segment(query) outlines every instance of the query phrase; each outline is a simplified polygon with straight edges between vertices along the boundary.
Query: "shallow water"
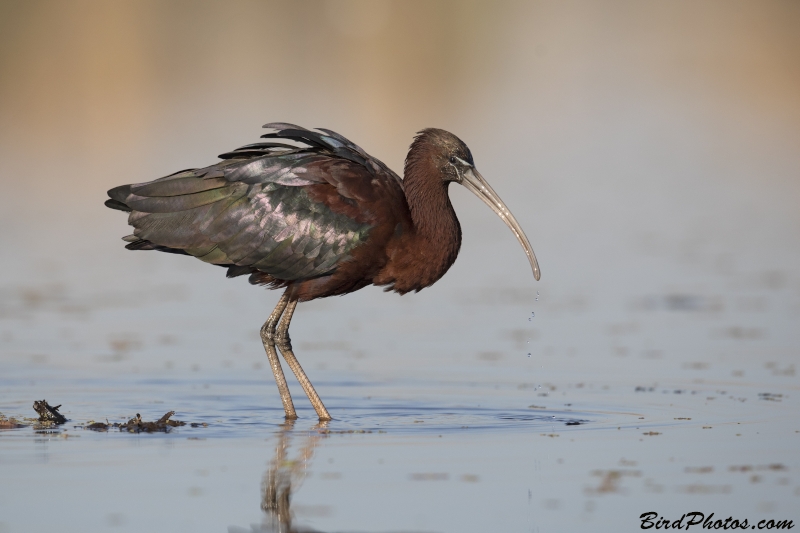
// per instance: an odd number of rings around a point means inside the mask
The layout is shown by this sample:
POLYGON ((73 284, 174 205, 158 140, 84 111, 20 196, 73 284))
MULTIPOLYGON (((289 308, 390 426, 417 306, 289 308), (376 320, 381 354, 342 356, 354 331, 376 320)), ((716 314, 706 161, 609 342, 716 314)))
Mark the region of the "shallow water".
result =
MULTIPOLYGON (((25 290, 7 290, 0 412, 9 417, 33 417, 32 401, 44 398, 61 407, 70 422, 58 428, 29 427, 0 431, 0 462, 2 470, 0 531, 131 531, 152 530, 175 531, 562 531, 588 527, 603 531, 639 529, 639 515, 652 511, 673 520, 695 510, 717 518, 795 520, 800 497, 796 381, 793 359, 753 357, 750 348, 779 354, 786 337, 742 339, 748 332, 719 333, 719 323, 736 323, 736 309, 701 310, 681 303, 677 310, 631 307, 631 321, 609 326, 601 335, 611 343, 662 322, 691 335, 691 322, 705 321, 706 336, 685 339, 700 349, 669 355, 648 346, 627 354, 592 347, 592 338, 576 338, 563 349, 545 344, 541 330, 557 330, 567 322, 586 324, 596 314, 553 298, 534 302, 538 330, 527 325, 528 301, 471 304, 457 293, 433 305, 371 293, 333 302, 343 311, 333 314, 328 302, 301 305, 293 332, 297 353, 335 420, 320 425, 296 383, 290 383, 300 419, 287 425, 256 334, 239 323, 251 306, 262 306, 249 287, 237 285, 215 300, 233 299, 245 313, 217 317, 212 325, 198 328, 206 312, 196 304, 210 296, 188 289, 173 301, 142 298, 101 304, 67 289, 56 299, 24 297, 25 290), (172 409, 176 419, 208 427, 179 426, 166 434, 131 434, 114 429, 102 433, 81 429, 89 421, 123 422, 137 413, 152 421, 172 409), (503 327, 516 319, 520 328, 503 327), (415 334, 397 334, 408 326, 415 334)), ((780 296, 764 293, 774 303, 780 296)))

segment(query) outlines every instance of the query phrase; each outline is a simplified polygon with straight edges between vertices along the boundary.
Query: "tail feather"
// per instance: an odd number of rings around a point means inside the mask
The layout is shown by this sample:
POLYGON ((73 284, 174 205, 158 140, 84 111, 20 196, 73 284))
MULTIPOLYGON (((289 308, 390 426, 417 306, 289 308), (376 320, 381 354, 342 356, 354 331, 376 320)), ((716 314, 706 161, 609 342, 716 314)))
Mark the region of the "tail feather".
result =
POLYGON ((112 199, 124 204, 127 198, 131 192, 131 185, 127 184, 129 185, 124 185, 113 188, 107 191, 108 196, 112 199))
POLYGON ((124 203, 119 201, 115 199, 109 199, 105 201, 105 205, 109 208, 126 212, 130 212, 133 210, 124 203))
POLYGON ((249 266, 245 266, 231 265, 230 266, 224 265, 220 266, 227 266, 228 268, 226 275, 227 278, 231 278, 236 277, 243 275, 250 274, 257 272, 257 270, 249 266))
MULTIPOLYGON (((174 248, 158 245, 143 239, 138 239, 138 240, 131 242, 125 246, 126 249, 131 250, 154 250, 169 253, 185 255, 189 255, 187 252, 181 249, 174 248)), ((127 240, 127 238, 123 238, 123 240, 127 240)))

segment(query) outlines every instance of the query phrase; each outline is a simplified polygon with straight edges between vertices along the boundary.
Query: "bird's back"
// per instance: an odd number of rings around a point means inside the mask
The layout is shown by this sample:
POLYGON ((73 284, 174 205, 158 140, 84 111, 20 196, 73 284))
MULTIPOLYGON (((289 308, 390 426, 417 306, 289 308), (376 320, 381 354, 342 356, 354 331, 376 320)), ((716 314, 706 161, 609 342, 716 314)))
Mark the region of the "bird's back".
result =
MULTIPOLYGON (((276 131, 262 137, 297 141, 303 147, 270 141, 248 145, 220 156, 224 161, 206 168, 185 170, 154 181, 117 187, 109 191, 108 207, 130 212, 129 221, 135 232, 126 238, 128 249, 151 249, 194 256, 206 262, 227 267, 229 277, 251 273, 251 281, 277 286, 332 276, 341 264, 351 259, 354 251, 383 232, 374 230, 382 225, 394 225, 407 211, 400 178, 347 139, 327 130, 312 131, 288 124, 267 124, 276 131)), ((372 270, 383 260, 376 256, 372 270)))

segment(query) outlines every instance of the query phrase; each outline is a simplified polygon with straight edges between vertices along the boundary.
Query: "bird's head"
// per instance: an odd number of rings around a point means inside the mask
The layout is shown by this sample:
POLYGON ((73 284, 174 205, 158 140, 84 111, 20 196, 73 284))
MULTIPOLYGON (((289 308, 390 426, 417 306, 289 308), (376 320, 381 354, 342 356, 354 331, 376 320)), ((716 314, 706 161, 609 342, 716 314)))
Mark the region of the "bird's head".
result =
POLYGON ((463 141, 451 133, 441 129, 429 128, 418 133, 411 147, 406 163, 406 175, 408 175, 408 169, 416 163, 423 162, 436 168, 440 179, 446 185, 453 182, 463 185, 477 196, 495 212, 512 231, 524 249, 536 280, 540 280, 540 271, 536 257, 524 232, 515 218, 501 199, 477 170, 470 150, 463 141))

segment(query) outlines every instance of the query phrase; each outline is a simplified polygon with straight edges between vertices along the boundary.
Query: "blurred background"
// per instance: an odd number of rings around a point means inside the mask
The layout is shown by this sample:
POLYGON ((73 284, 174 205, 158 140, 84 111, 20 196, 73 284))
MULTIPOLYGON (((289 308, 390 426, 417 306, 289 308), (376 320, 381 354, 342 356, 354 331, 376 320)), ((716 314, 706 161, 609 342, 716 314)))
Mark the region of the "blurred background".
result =
MULTIPOLYGON (((123 2, 3 1, 0 5, 0 252, 4 355, 53 363, 95 365, 100 356, 146 367, 146 353, 131 357, 126 349, 152 347, 154 365, 167 353, 185 368, 204 356, 192 349, 191 338, 219 344, 206 356, 216 364, 260 361, 263 357, 255 332, 279 296, 224 277, 222 271, 184 257, 125 251, 120 237, 129 233, 123 214, 104 208, 105 190, 119 184, 146 181, 186 168, 215 163, 217 154, 257 140, 263 122, 282 121, 337 130, 400 173, 413 134, 426 126, 449 129, 471 146, 477 165, 524 226, 542 265, 542 282, 535 284, 519 245, 501 221, 466 191, 453 186, 451 193, 464 230, 464 244, 458 262, 434 288, 401 298, 370 288, 343 301, 320 301, 302 305, 293 332, 311 342, 322 336, 347 353, 378 355, 366 340, 373 331, 388 352, 405 353, 420 342, 453 342, 447 332, 489 325, 464 354, 452 349, 450 355, 491 364, 525 355, 524 338, 534 338, 533 355, 578 356, 602 368, 609 357, 667 359, 678 363, 700 348, 710 358, 753 357, 792 362, 797 358, 797 318, 800 313, 800 177, 800 4, 794 1, 744 2, 207 2, 178 0, 123 2), (428 313, 410 324, 421 334, 400 335, 412 312, 428 313), (233 343, 225 328, 241 329, 241 342, 233 343), (515 329, 502 325, 505 319, 523 324, 515 329), (186 341, 185 353, 169 342, 186 341), (535 309, 537 322, 524 322, 535 309)), ((376 357, 374 371, 393 367, 388 358, 376 357)))
MULTIPOLYGON (((800 7, 799 1, 444 1, 0 1, 0 411, 7 416, 31 416, 31 400, 47 398, 74 422, 126 420, 138 411, 149 421, 174 408, 178 419, 210 423, 162 437, 72 430, 45 436, 28 428, 3 432, 0 462, 7 479, 0 533, 51 529, 54 515, 63 531, 138 530, 142 516, 173 531, 223 530, 261 520, 259 487, 275 448, 283 413, 258 332, 280 295, 225 276, 223 270, 183 256, 125 250, 126 216, 103 206, 107 189, 217 162, 216 155, 257 140, 263 123, 281 121, 336 130, 400 173, 413 134, 426 127, 446 128, 468 143, 479 169, 518 218, 539 258, 543 279, 535 283, 523 252, 504 224, 466 189, 450 187, 465 238, 458 261, 436 286, 401 297, 374 288, 300 305, 291 326, 295 352, 335 418, 293 506, 306 523, 323 530, 546 531, 638 527, 637 516, 652 509, 674 519, 691 510, 741 518, 797 519, 797 371, 800 354, 800 7)), ((295 434, 314 433, 315 416, 293 379, 289 380, 300 417, 295 434)))

